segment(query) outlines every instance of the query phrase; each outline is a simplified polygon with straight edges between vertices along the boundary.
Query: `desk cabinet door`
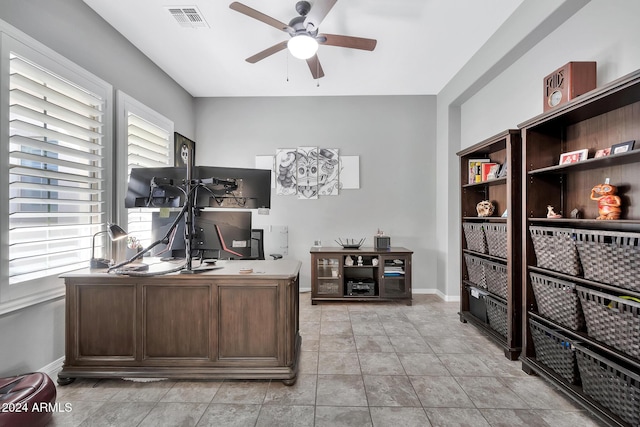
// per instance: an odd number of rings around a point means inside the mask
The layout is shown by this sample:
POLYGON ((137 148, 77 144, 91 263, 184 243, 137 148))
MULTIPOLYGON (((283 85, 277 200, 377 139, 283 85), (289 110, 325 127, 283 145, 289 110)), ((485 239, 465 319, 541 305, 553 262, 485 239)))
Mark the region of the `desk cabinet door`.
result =
POLYGON ((211 288, 209 284, 193 285, 144 285, 143 290, 144 360, 160 362, 160 361, 174 358, 178 359, 187 358, 194 360, 201 359, 205 361, 210 359, 211 337, 211 288))
POLYGON ((218 289, 217 308, 219 312, 218 343, 218 361, 236 362, 245 362, 253 360, 263 364, 271 359, 275 367, 282 356, 280 348, 284 348, 284 342, 280 343, 280 339, 284 340, 284 327, 285 313, 280 307, 285 307, 285 301, 278 291, 278 283, 264 284, 237 286, 219 284, 218 289))
POLYGON ((67 326, 73 329, 67 331, 69 340, 76 340, 75 350, 72 354, 72 358, 88 362, 94 361, 99 362, 134 360, 136 355, 136 332, 135 328, 136 300, 136 289, 134 284, 129 285, 90 285, 74 286, 68 296, 73 302, 68 313, 72 319, 67 326))

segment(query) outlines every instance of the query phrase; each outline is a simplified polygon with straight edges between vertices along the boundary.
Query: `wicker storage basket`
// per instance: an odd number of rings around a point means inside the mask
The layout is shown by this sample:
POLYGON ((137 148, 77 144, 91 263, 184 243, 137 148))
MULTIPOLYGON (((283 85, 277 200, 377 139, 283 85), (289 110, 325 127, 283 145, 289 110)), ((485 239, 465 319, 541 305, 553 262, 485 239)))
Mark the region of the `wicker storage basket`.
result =
POLYGON ((488 291, 505 299, 507 298, 507 267, 506 265, 486 260, 483 260, 486 286, 488 291))
POLYGON ((585 278, 633 290, 640 291, 640 241, 640 234, 636 233, 595 230, 576 230, 576 244, 582 263, 585 278))
POLYGON ((467 249, 477 252, 482 253, 487 253, 487 247, 483 223, 463 222, 463 228, 467 246, 467 249))
POLYGON ((535 349, 536 359, 557 373, 570 383, 575 384, 579 383, 579 376, 574 346, 572 341, 563 335, 558 331, 551 329, 545 326, 533 319, 529 319, 529 325, 535 349))
POLYGON ((507 338, 507 305, 487 294, 485 301, 487 311, 487 315, 490 327, 504 337, 507 338))
POLYGON ((488 223, 484 225, 484 229, 487 243, 488 253, 491 255, 502 258, 507 258, 507 225, 505 224, 488 223))
POLYGON ((576 289, 576 285, 573 283, 539 274, 532 272, 530 274, 531 282, 535 297, 539 314, 575 331, 581 330, 584 326, 584 317, 576 289))
POLYGON ((469 295, 468 297, 469 301, 469 310, 471 314, 483 322, 487 324, 487 317, 485 300, 487 292, 478 288, 470 286, 466 286, 466 289, 469 295))
POLYGON ((530 226, 529 228, 537 260, 537 266, 543 268, 560 272, 576 276, 581 274, 581 268, 575 243, 572 230, 552 227, 530 226))
POLYGON ((585 318, 588 335, 635 358, 640 360, 640 303, 579 286, 577 288, 585 318))
POLYGON ((632 426, 640 426, 640 374, 634 372, 613 362, 602 356, 576 343, 576 355, 584 393, 600 403, 632 426))
POLYGON ((481 258, 468 254, 464 254, 465 261, 467 268, 468 280, 477 286, 481 288, 486 289, 487 287, 485 279, 484 266, 483 261, 481 258))

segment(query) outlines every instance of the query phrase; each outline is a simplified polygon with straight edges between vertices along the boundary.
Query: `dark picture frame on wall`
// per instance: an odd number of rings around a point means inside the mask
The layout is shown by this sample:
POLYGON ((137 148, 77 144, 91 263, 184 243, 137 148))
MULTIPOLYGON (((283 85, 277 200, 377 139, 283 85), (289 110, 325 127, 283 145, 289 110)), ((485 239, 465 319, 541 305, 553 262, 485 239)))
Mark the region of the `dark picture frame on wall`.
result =
POLYGON ((174 131, 174 166, 179 167, 186 167, 188 166, 193 167, 195 164, 195 141, 191 140, 180 134, 174 131))

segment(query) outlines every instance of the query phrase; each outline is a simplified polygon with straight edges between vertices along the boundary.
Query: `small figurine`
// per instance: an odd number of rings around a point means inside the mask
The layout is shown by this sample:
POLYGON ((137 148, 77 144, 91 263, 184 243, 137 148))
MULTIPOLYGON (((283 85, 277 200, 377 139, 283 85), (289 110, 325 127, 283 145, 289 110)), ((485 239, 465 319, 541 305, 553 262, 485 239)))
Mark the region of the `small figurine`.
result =
POLYGON ((346 256, 344 264, 347 266, 353 266, 354 262, 352 258, 350 256, 346 256))
POLYGON ((590 199, 598 201, 599 216, 595 219, 602 220, 615 220, 620 218, 621 210, 621 201, 620 197, 616 195, 618 187, 608 184, 599 184, 593 187, 591 191, 590 199), (594 194, 598 194, 597 198, 594 194))
POLYGON ((492 215, 494 211, 494 206, 489 200, 485 200, 478 203, 476 207, 477 212, 479 217, 487 217, 492 215))
POLYGON ((558 214, 555 213, 554 208, 553 206, 549 205, 547 207, 548 211, 547 214, 547 218, 553 219, 562 218, 562 215, 558 214))
POLYGON ((373 258, 372 260, 372 264, 373 266, 377 266, 379 262, 378 259, 379 258, 373 258))
POLYGON ((363 264, 363 260, 362 256, 358 256, 357 260, 357 264, 358 266, 362 266, 363 264))
POLYGON ((578 219, 579 219, 582 217, 582 213, 581 212, 578 208, 575 208, 571 211, 570 216, 571 214, 571 218, 578 219))

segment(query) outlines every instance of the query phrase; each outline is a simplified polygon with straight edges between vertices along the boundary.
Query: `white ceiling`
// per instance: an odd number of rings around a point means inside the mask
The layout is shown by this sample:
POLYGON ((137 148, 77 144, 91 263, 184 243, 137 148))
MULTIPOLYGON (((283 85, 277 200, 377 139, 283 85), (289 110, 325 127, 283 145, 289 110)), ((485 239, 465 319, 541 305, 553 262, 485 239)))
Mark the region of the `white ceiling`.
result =
MULTIPOLYGON (((326 76, 317 81, 312 78, 306 62, 293 58, 286 49, 254 64, 247 63, 244 59, 289 38, 288 34, 230 9, 230 0, 83 0, 87 4, 194 97, 255 96, 390 95, 437 94, 477 51, 520 4, 523 0, 339 0, 320 26, 319 32, 377 39, 377 48, 373 52, 320 45, 318 55, 326 76), (196 6, 208 24, 207 28, 183 28, 167 11, 166 6, 196 6)), ((296 0, 241 0, 243 4, 285 23, 297 15, 295 8, 296 0)))

